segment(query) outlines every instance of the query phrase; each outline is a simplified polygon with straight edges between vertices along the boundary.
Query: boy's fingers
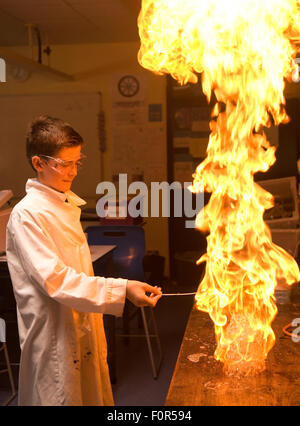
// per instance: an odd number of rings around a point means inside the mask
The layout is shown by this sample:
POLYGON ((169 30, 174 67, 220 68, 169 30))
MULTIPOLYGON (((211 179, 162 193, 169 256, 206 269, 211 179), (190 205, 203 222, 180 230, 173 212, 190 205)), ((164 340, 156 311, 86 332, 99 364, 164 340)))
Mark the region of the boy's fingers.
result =
POLYGON ((154 298, 160 298, 162 295, 162 293, 157 294, 151 293, 149 297, 152 298, 156 297, 154 298))
POLYGON ((158 295, 156 296, 155 296, 151 299, 154 301, 155 305, 159 299, 160 299, 162 295, 158 295))
POLYGON ((160 294, 158 295, 149 295, 151 296, 147 298, 149 299, 147 299, 150 305, 154 307, 158 301, 161 297, 162 295, 160 294))
POLYGON ((161 288, 160 288, 156 286, 155 287, 145 283, 144 288, 146 292, 153 293, 158 295, 162 294, 161 288))

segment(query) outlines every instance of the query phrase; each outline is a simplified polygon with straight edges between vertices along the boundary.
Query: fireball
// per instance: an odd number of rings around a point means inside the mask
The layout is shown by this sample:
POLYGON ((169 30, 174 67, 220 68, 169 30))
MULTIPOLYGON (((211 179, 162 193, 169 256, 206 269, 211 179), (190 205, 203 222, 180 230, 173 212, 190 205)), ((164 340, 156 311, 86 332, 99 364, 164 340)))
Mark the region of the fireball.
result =
POLYGON ((197 82, 200 76, 204 92, 209 102, 213 91, 217 100, 212 112, 211 131, 205 160, 195 170, 192 190, 196 193, 201 184, 212 195, 204 213, 204 224, 200 219, 196 222, 199 229, 208 231, 207 252, 198 262, 206 262, 205 276, 199 286, 196 296, 196 308, 208 313, 214 322, 217 344, 215 358, 223 362, 226 373, 248 375, 265 370, 265 360, 275 341, 271 324, 277 312, 274 293, 278 280, 289 286, 300 279, 300 272, 294 259, 281 248, 272 243, 271 232, 263 220, 264 211, 273 205, 273 196, 254 182, 254 174, 259 171, 265 172, 276 160, 274 147, 270 145, 262 128, 280 124, 289 120, 284 108, 285 102, 284 94, 285 82, 295 70, 294 61, 300 36, 300 12, 297 0, 157 0, 143 0, 138 22, 141 43, 138 59, 142 66, 158 74, 169 74, 182 84, 197 82))

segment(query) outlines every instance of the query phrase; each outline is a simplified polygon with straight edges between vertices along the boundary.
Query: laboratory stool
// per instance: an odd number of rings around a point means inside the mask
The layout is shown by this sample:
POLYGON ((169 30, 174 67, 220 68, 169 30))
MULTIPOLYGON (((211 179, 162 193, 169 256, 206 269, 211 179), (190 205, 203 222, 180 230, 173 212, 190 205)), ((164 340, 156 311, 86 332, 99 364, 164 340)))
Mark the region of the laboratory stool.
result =
MULTIPOLYGON (((111 225, 107 226, 88 226, 85 230, 88 236, 88 243, 91 245, 117 245, 112 255, 113 265, 113 272, 112 276, 116 278, 122 277, 123 278, 145 282, 145 277, 143 265, 143 259, 145 255, 145 233, 141 226, 131 225, 111 225)), ((162 360, 162 350, 153 308, 147 307, 136 308, 135 313, 140 311, 144 330, 144 334, 129 334, 129 320, 127 314, 128 302, 126 301, 124 312, 124 331, 120 336, 129 338, 136 337, 142 337, 146 338, 147 345, 154 379, 158 377, 159 372, 162 360), (158 350, 158 361, 155 363, 153 339, 156 341, 158 350), (151 322, 153 332, 150 332, 150 326, 151 322)), ((98 275, 97 270, 94 274, 98 275)))
POLYGON ((142 307, 134 309, 136 310, 135 314, 131 315, 131 318, 127 318, 125 320, 126 323, 124 328, 128 330, 128 335, 124 329, 124 333, 118 334, 119 337, 138 338, 146 338, 147 346, 151 365, 153 377, 155 379, 157 379, 161 365, 163 357, 162 349, 156 321, 153 309, 152 307, 142 307), (129 324, 130 320, 136 313, 141 313, 142 325, 144 332, 134 334, 129 332, 129 324), (158 352, 158 358, 157 362, 155 362, 153 342, 154 341, 150 339, 155 339, 158 352), (152 326, 152 330, 150 330, 151 324, 152 326))
POLYGON ((0 318, 0 352, 4 351, 5 362, 6 360, 6 367, 8 368, 2 369, 0 370, 0 374, 3 373, 8 373, 12 393, 10 397, 1 405, 6 406, 16 397, 17 394, 14 382, 11 366, 7 349, 6 340, 6 324, 4 320, 5 319, 0 318))

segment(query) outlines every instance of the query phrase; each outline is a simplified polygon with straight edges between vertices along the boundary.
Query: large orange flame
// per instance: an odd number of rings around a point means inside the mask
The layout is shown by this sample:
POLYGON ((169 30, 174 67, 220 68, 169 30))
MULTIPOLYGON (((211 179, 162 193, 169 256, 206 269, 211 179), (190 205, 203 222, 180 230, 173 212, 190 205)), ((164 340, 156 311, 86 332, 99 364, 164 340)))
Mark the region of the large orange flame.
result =
POLYGON ((215 358, 223 362, 227 373, 253 374, 265 369, 265 360, 275 341, 271 324, 277 312, 274 296, 274 291, 279 279, 289 285, 300 280, 300 272, 294 259, 282 249, 272 243, 270 230, 263 221, 264 210, 273 206, 273 197, 254 182, 253 175, 259 171, 266 171, 275 161, 275 148, 270 145, 262 131, 262 126, 270 126, 272 121, 277 125, 289 121, 284 109, 284 95, 285 79, 290 78, 294 69, 293 64, 300 35, 300 14, 297 0, 143 0, 138 22, 141 45, 138 58, 142 66, 158 74, 169 73, 182 84, 189 82, 196 83, 201 72, 203 90, 209 101, 213 90, 218 101, 212 113, 211 130, 206 158, 198 167, 194 176, 193 190, 197 191, 201 183, 212 195, 205 209, 205 223, 198 223, 198 228, 208 230, 210 234, 207 239, 207 252, 198 262, 206 261, 206 273, 198 289, 196 300, 198 309, 208 312, 214 322, 217 341, 215 358))

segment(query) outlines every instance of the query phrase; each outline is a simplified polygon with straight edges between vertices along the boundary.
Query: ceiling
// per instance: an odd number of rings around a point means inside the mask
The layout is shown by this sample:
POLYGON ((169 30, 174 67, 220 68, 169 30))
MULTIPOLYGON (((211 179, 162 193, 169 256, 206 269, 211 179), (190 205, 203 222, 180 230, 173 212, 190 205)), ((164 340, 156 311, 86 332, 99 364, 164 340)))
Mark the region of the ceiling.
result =
POLYGON ((39 28, 43 45, 64 44, 93 43, 130 42, 138 41, 137 17, 140 9, 141 0, 0 0, 0 47, 28 45, 28 29, 25 24, 34 24, 39 28))

